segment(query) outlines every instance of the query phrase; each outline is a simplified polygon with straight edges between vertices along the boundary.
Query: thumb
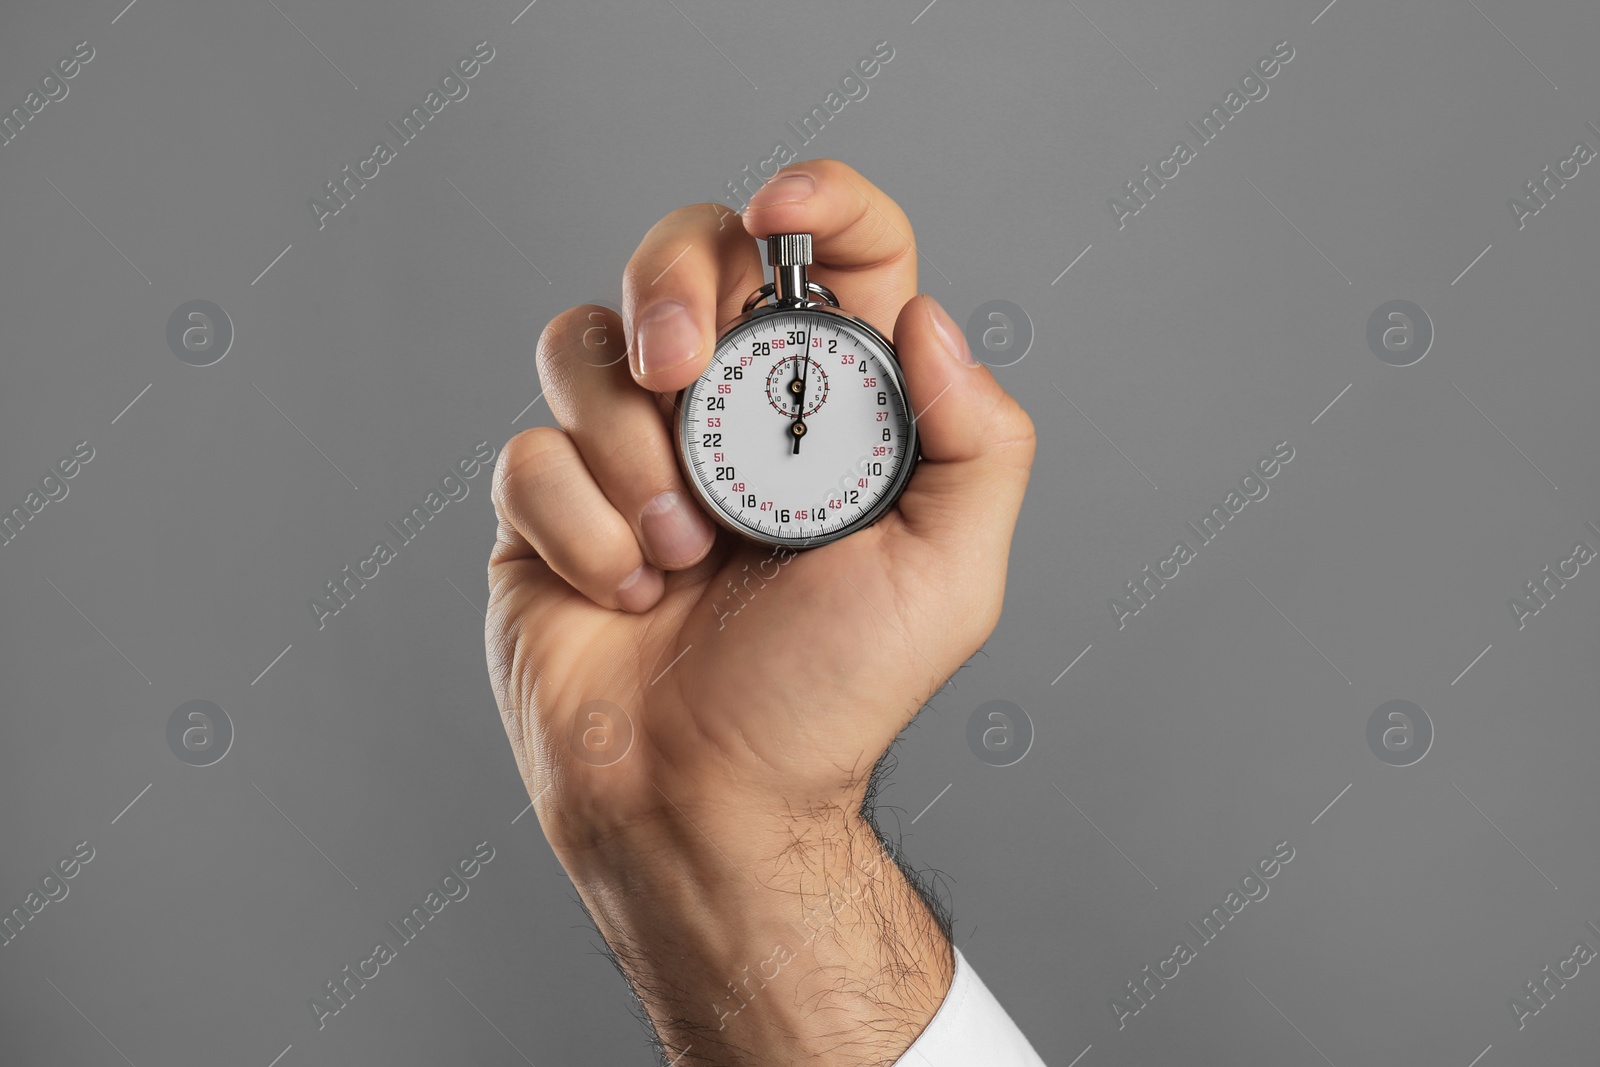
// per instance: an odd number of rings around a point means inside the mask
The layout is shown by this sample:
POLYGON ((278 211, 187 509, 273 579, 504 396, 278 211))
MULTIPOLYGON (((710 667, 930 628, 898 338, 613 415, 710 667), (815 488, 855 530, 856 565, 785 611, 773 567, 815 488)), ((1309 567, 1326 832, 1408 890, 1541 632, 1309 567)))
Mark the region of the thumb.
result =
POLYGON ((960 328, 929 295, 915 297, 900 310, 893 337, 907 383, 922 459, 898 505, 907 532, 939 549, 949 558, 1006 559, 1035 451, 1035 431, 1030 417, 973 356, 960 328))

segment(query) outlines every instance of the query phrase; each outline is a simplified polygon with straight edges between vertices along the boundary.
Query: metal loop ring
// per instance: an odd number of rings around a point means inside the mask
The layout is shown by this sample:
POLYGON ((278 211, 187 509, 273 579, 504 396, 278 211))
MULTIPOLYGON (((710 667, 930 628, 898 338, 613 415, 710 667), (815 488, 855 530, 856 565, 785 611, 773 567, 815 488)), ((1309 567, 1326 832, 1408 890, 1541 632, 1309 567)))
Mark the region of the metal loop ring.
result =
POLYGON ((838 300, 833 292, 826 287, 814 281, 808 281, 807 288, 809 292, 819 295, 829 304, 836 308, 840 306, 838 300))
POLYGON ((775 292, 775 284, 770 282, 763 285, 749 296, 743 305, 742 312, 747 313, 763 302, 775 292))

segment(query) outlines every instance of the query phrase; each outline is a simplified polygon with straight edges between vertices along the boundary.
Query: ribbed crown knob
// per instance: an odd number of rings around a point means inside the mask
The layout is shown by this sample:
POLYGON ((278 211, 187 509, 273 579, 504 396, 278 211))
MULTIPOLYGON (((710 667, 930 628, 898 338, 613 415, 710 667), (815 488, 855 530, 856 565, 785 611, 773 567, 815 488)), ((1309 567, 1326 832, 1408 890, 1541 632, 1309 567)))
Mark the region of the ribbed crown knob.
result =
POLYGON ((773 266, 797 266, 812 264, 811 234, 805 233, 797 234, 778 234, 767 237, 767 263, 773 266))

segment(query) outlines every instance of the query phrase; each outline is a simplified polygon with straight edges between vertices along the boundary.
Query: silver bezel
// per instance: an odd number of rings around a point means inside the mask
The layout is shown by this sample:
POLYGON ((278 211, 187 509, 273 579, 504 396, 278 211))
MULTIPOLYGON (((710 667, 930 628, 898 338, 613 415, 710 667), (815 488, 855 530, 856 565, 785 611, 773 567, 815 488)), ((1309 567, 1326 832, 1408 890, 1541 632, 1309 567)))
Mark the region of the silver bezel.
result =
POLYGON ((920 458, 916 421, 898 354, 890 341, 868 323, 833 307, 820 303, 764 305, 744 313, 722 329, 714 349, 712 365, 737 332, 756 320, 778 314, 812 314, 840 320, 882 348, 887 357, 886 366, 892 388, 898 391, 907 414, 907 458, 879 499, 869 510, 835 531, 806 537, 778 537, 749 525, 727 514, 700 484, 687 457, 685 402, 691 391, 708 380, 704 374, 675 397, 675 444, 680 470, 699 504, 722 527, 751 541, 772 546, 802 549, 820 547, 870 527, 892 508, 904 491, 920 458))

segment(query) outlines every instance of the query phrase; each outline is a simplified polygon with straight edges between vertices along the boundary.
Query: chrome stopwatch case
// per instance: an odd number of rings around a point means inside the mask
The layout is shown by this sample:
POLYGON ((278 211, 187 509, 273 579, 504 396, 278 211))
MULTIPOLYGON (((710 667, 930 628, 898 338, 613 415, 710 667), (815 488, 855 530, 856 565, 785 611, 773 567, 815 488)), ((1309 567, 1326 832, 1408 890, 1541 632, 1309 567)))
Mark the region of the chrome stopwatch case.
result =
POLYGON ((697 500, 723 526, 757 542, 792 548, 819 547, 872 525, 892 507, 910 479, 917 457, 917 433, 904 378, 892 344, 870 325, 840 310, 835 295, 805 275, 812 256, 809 233, 768 237, 766 252, 775 277, 747 299, 742 315, 722 331, 707 370, 677 397, 675 438, 682 471, 697 500))

